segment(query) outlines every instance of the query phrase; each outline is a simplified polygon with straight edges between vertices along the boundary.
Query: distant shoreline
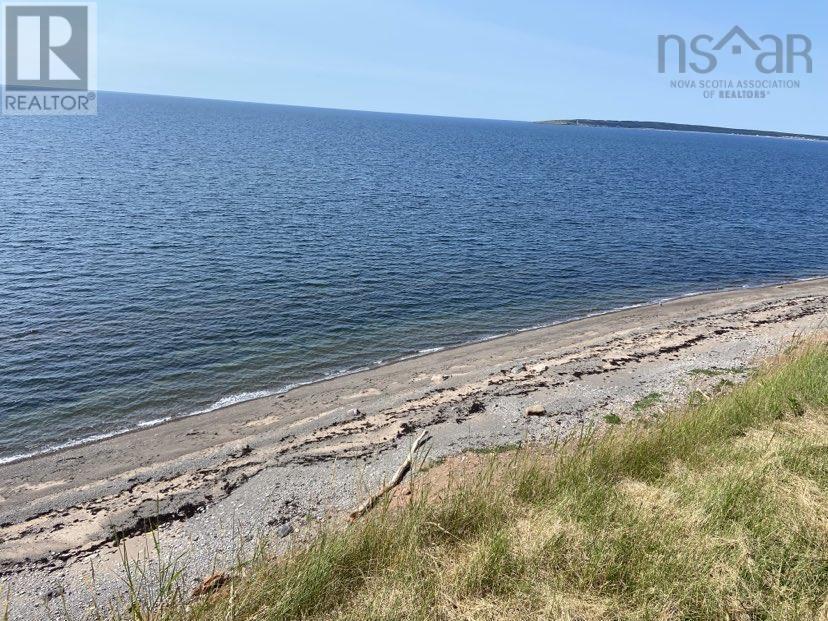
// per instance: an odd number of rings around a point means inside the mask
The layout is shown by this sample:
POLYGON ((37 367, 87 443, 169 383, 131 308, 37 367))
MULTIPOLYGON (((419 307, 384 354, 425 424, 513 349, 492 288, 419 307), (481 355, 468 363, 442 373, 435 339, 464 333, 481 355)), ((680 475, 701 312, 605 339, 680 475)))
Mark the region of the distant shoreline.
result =
POLYGON ((828 136, 757 130, 712 126, 644 121, 625 121, 582 119, 566 119, 562 120, 546 120, 537 122, 541 124, 575 126, 634 129, 649 129, 669 131, 697 132, 722 134, 782 138, 804 139, 822 141, 828 141, 828 136))

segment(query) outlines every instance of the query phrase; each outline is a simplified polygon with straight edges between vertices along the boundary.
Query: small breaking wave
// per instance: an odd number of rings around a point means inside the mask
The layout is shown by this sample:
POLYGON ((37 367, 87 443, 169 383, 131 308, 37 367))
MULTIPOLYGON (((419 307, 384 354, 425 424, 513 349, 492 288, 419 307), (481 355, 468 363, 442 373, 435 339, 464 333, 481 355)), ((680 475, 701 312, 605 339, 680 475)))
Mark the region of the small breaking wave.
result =
POLYGON ((224 397, 207 407, 182 414, 165 416, 163 417, 139 422, 133 427, 119 429, 109 432, 96 434, 82 438, 66 441, 37 451, 22 453, 0 458, 0 465, 11 463, 72 448, 101 441, 118 436, 140 429, 152 427, 171 421, 207 413, 244 402, 286 392, 297 386, 289 385, 277 391, 264 391, 244 392, 224 397))

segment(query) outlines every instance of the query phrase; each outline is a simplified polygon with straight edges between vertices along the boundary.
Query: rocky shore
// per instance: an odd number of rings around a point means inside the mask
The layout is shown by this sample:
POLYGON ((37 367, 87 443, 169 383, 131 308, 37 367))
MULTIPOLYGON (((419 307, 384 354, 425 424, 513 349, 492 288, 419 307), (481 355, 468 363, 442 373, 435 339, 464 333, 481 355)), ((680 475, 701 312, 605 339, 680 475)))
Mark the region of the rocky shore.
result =
POLYGON ((94 600, 102 605, 122 593, 120 541, 132 558, 140 558, 147 546, 147 533, 157 526, 163 556, 178 558, 192 583, 249 552, 262 534, 285 546, 312 534, 318 521, 351 510, 392 471, 422 428, 432 435, 429 458, 438 458, 475 448, 530 441, 547 441, 585 425, 617 424, 637 417, 661 415, 670 406, 718 389, 722 382, 740 382, 759 358, 777 351, 790 337, 818 329, 828 315, 828 278, 766 287, 704 294, 597 316, 443 351, 302 387, 289 392, 0 467, 0 587, 10 593, 10 619, 44 619, 59 606, 82 618, 94 600))

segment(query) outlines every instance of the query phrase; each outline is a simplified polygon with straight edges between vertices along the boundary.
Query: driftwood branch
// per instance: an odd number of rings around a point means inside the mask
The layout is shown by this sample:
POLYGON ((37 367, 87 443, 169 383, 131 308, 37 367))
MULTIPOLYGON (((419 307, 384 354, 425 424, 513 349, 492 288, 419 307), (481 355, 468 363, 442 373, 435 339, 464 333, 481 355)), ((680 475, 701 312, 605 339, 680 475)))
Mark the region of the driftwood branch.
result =
POLYGON ((376 505, 378 501, 390 491, 401 483, 406 475, 412 467, 416 453, 423 444, 428 441, 429 437, 427 430, 423 430, 412 445, 406 458, 394 474, 390 481, 384 485, 374 494, 365 501, 350 514, 351 520, 355 520, 363 515, 376 505))

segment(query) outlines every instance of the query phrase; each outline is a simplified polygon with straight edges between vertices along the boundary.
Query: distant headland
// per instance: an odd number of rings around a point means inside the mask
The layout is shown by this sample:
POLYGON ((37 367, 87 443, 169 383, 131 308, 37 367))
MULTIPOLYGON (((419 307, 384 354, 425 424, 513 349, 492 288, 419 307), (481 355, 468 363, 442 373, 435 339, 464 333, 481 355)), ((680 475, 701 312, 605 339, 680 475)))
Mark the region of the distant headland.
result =
POLYGON ((784 138, 806 139, 824 141, 828 140, 828 136, 744 129, 712 126, 643 121, 626 121, 579 119, 569 119, 565 120, 554 120, 538 121, 542 124, 599 127, 638 129, 647 129, 698 132, 784 138))

